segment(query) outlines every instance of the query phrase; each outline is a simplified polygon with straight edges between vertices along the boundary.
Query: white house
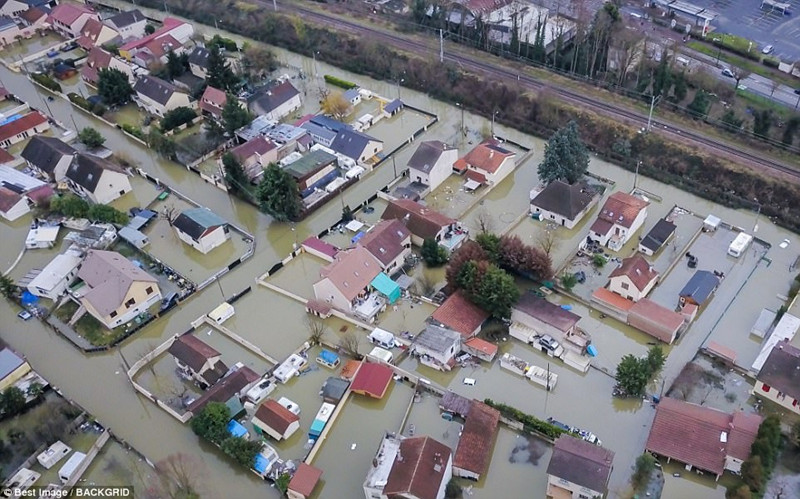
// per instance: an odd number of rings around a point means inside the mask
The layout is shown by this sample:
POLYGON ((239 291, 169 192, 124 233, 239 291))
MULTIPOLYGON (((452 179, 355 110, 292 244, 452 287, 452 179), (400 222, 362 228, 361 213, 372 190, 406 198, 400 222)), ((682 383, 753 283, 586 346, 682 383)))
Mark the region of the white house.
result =
POLYGON ((623 260, 620 266, 613 270, 610 275, 608 289, 613 292, 633 302, 637 302, 641 299, 646 297, 658 281, 659 274, 650 264, 645 258, 638 254, 623 260))
POLYGON ((345 127, 338 131, 330 146, 335 153, 351 159, 357 163, 362 164, 367 162, 373 158, 383 150, 383 142, 368 135, 348 127, 345 127))
POLYGON ((66 292, 68 286, 72 284, 77 277, 79 267, 83 259, 79 254, 69 251, 65 253, 56 255, 28 284, 27 289, 33 295, 49 299, 55 301, 66 292))
POLYGON ((9 221, 13 221, 30 212, 30 207, 26 198, 22 195, 4 186, 0 186, 0 217, 1 217, 9 221))
POLYGON ((428 436, 407 437, 386 433, 374 458, 363 485, 365 499, 407 498, 412 499, 444 499, 445 489, 452 476, 452 454, 449 447, 428 436))
POLYGON ((493 139, 489 139, 478 145, 466 155, 455 162, 454 169, 458 171, 465 171, 468 181, 465 187, 471 191, 482 185, 494 185, 500 182, 514 170, 516 153, 501 147, 500 141, 493 139))
POLYGON ((179 107, 194 107, 189 95, 178 90, 175 86, 161 79, 148 75, 144 75, 139 78, 133 88, 136 93, 135 99, 138 105, 150 113, 162 117, 169 111, 179 107))
POLYGON ((643 224, 646 218, 649 202, 624 192, 614 192, 606 201, 591 228, 588 237, 601 245, 606 246, 613 251, 619 251, 643 224))
POLYGON ((72 147, 57 138, 40 135, 34 135, 26 145, 21 154, 22 158, 26 160, 28 166, 41 175, 45 176, 52 181, 61 182, 66 176, 67 171, 75 156, 76 152, 72 147))
POLYGON ((409 177, 412 182, 418 182, 427 186, 430 191, 434 191, 443 182, 449 177, 453 169, 453 165, 458 158, 458 149, 437 140, 423 141, 417 149, 408 162, 409 173, 409 177))
POLYGON ((192 334, 185 334, 178 337, 169 347, 168 352, 173 356, 178 367, 184 375, 194 380, 204 387, 212 386, 227 374, 228 368, 221 359, 221 353, 192 334))
POLYGON ((410 349, 411 354, 419 357, 420 362, 430 367, 444 371, 449 371, 455 363, 454 359, 461 349, 461 334, 443 327, 428 324, 425 330, 424 330, 415 337, 410 349))
POLYGON ((143 13, 137 9, 121 12, 105 20, 104 23, 116 31, 123 40, 137 39, 145 36, 145 29, 147 20, 143 13))
POLYGON ((194 208, 185 210, 173 221, 173 227, 181 240, 204 254, 225 243, 230 237, 228 223, 207 208, 194 208))
POLYGON ((531 190, 531 214, 541 220, 555 223, 570 229, 575 227, 595 204, 599 198, 599 194, 594 189, 582 184, 568 184, 560 180, 555 180, 543 188, 531 190))
POLYGON ((191 73, 200 78, 205 79, 207 76, 208 60, 210 52, 206 47, 197 45, 188 55, 188 60, 191 73))
POLYGON ((40 134, 49 129, 50 125, 48 120, 43 114, 38 111, 33 111, 17 119, 0 126, 0 147, 7 147, 22 141, 34 135, 40 134))
POLYGON ((97 204, 107 204, 119 198, 132 190, 128 175, 121 167, 103 158, 83 153, 77 153, 66 173, 66 180, 71 190, 81 197, 85 197, 97 204))
POLYGON ((786 339, 775 345, 757 376, 757 380, 753 391, 754 395, 767 399, 795 413, 800 415, 800 349, 790 344, 786 339))
POLYGON ((548 498, 562 498, 567 497, 592 499, 605 497, 610 476, 613 469, 614 452, 597 445, 572 436, 563 435, 556 440, 547 470, 548 478, 546 494, 548 498))
POLYGON ((274 120, 278 120, 299 109, 302 103, 300 93, 288 79, 262 90, 257 91, 253 96, 249 98, 247 104, 250 111, 254 114, 260 116, 265 116, 269 119, 274 120))
POLYGON ((269 399, 260 405, 252 418, 252 423, 256 433, 279 441, 290 438, 299 428, 300 424, 300 417, 292 412, 273 399, 269 399))
POLYGON ((62 3, 53 8, 48 19, 48 22, 54 31, 69 39, 79 37, 84 26, 91 18, 100 21, 100 16, 92 9, 86 5, 71 3, 62 3))

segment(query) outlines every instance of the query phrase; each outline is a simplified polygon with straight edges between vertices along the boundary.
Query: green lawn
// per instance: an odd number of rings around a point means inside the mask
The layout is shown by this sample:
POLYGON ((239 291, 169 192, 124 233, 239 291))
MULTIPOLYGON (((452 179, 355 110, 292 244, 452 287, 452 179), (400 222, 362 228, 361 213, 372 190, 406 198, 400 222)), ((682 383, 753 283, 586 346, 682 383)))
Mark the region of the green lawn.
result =
POLYGON ((54 311, 56 317, 63 322, 68 322, 77 310, 79 306, 74 302, 70 300, 60 307, 54 311))

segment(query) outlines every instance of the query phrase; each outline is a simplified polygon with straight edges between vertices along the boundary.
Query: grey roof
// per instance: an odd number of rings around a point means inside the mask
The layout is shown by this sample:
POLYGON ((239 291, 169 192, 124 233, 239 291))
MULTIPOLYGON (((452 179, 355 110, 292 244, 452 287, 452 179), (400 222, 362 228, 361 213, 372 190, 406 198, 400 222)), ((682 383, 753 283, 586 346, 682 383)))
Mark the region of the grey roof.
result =
POLYGON ((384 111, 390 114, 394 113, 396 110, 401 109, 404 105, 404 104, 400 99, 396 99, 384 106, 384 111))
POLYGON ((102 175, 106 170, 116 172, 124 175, 126 173, 120 167, 103 158, 83 153, 77 153, 66 173, 67 178, 86 189, 90 192, 94 192, 99 182, 102 175))
POLYGON ((210 53, 208 49, 202 46, 196 46, 193 50, 188 57, 188 61, 190 64, 194 64, 202 68, 208 68, 208 60, 210 53))
POLYGON ((604 493, 612 470, 614 452, 572 436, 562 435, 556 441, 547 471, 549 475, 564 479, 597 492, 604 493))
POLYGON ((545 187, 531 202, 531 204, 549 212, 555 213, 568 219, 572 220, 590 205, 596 195, 595 191, 582 184, 575 184, 571 185, 559 180, 555 180, 545 187))
POLYGON ((466 418, 470 410, 472 403, 471 399, 467 398, 449 390, 442 395, 442 397, 439 403, 440 408, 445 411, 451 412, 464 418, 466 418))
POLYGON ((540 321, 550 325, 564 332, 568 331, 572 327, 579 321, 581 317, 573 313, 562 308, 558 305, 550 302, 545 299, 538 296, 531 292, 523 293, 514 308, 540 321))
POLYGON ((25 362, 24 359, 19 356, 9 348, 3 348, 0 352, 0 380, 5 379, 10 374, 18 368, 25 362))
POLYGON ((134 91, 143 95, 162 105, 166 104, 174 93, 178 92, 177 88, 171 84, 159 78, 148 75, 144 75, 138 79, 134 86, 134 91))
POLYGON ((313 136, 318 136, 330 142, 336 137, 337 133, 329 128, 322 126, 312 121, 305 122, 300 127, 306 130, 313 136))
POLYGON ((800 349, 788 343, 786 339, 774 346, 757 377, 758 380, 796 400, 800 400, 800 349))
POLYGON ((288 80, 258 91, 253 96, 248 99, 248 106, 255 114, 268 114, 300 93, 288 80))
POLYGON ((456 149, 438 140, 423 141, 417 149, 408 162, 408 168, 420 171, 428 174, 444 152, 456 149))
POLYGON ((16 27, 16 22, 12 19, 10 17, 4 16, 0 16, 0 30, 4 30, 16 27))
POLYGON ((126 226, 121 228, 118 232, 119 237, 135 246, 140 249, 148 243, 148 239, 146 235, 137 229, 126 226))
POLYGON ((346 128, 342 128, 337 134, 330 147, 334 151, 347 157, 358 160, 370 141, 374 141, 383 142, 370 136, 352 129, 346 128))
POLYGON ((346 124, 334 119, 324 115, 317 115, 311 118, 309 122, 323 127, 331 130, 337 133, 343 129, 352 128, 346 124))
POLYGON ((671 222, 664 219, 660 219, 647 234, 643 239, 640 244, 654 252, 661 248, 663 245, 676 230, 676 226, 671 222))
POLYGON ((285 167, 285 171, 292 175, 295 179, 302 179, 308 175, 320 170, 320 169, 336 162, 336 157, 322 150, 313 150, 308 153, 299 159, 289 164, 285 167))
POLYGON ((326 381, 322 388, 322 395, 324 399, 330 399, 338 402, 344 395, 351 383, 347 380, 336 377, 329 377, 326 381))
POLYGON ((461 338, 461 334, 450 329, 430 324, 414 339, 414 345, 420 346, 439 353, 447 353, 451 346, 458 343, 461 338))
POLYGON ((208 209, 204 208, 194 208, 185 210, 173 221, 173 226, 196 241, 210 228, 226 225, 226 221, 208 209))
POLYGON ((48 174, 52 174, 58 162, 65 156, 73 155, 77 152, 69 145, 57 138, 38 135, 34 135, 30 140, 20 155, 33 166, 48 174))
POLYGON ((121 28, 126 27, 146 19, 143 13, 137 9, 119 13, 107 19, 107 22, 117 28, 121 28))
POLYGON ((343 97, 347 100, 350 101, 354 99, 356 97, 360 95, 359 90, 358 88, 351 88, 343 93, 343 97))
POLYGON ((684 297, 690 297, 696 302, 701 305, 706 301, 715 290, 719 284, 719 278, 710 271, 702 270, 698 270, 687 283, 681 291, 679 296, 684 297))
POLYGON ((121 306, 130 287, 135 282, 146 282, 157 283, 156 279, 143 270, 136 266, 129 260, 117 252, 96 250, 89 250, 85 259, 78 273, 78 277, 84 281, 91 289, 84 297, 102 316, 106 316, 121 306))

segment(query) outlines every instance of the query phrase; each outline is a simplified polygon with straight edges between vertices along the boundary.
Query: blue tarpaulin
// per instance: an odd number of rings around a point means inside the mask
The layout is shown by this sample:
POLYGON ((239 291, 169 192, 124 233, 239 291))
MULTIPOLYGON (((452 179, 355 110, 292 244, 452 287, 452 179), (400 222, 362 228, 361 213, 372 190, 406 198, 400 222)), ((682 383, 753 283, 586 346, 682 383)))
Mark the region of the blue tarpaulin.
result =
POLYGON ((261 454, 257 454, 254 460, 253 469, 260 474, 265 474, 270 464, 269 460, 261 454))
POLYGON ((401 297, 401 290, 400 286, 384 273, 380 273, 372 280, 371 285, 380 293, 386 296, 391 304, 395 303, 401 297))
POLYGON ((248 434, 247 429, 241 424, 234 420, 230 420, 227 426, 228 432, 234 437, 243 437, 248 434))
POLYGON ((23 306, 26 306, 38 303, 39 299, 40 298, 27 291, 26 291, 22 293, 21 299, 23 306))
POLYGON ((355 243, 362 238, 365 234, 364 232, 359 232, 351 239, 351 243, 355 243))
POLYGON ((319 358, 323 361, 328 364, 336 364, 339 360, 339 356, 335 353, 328 350, 324 349, 319 353, 319 358))

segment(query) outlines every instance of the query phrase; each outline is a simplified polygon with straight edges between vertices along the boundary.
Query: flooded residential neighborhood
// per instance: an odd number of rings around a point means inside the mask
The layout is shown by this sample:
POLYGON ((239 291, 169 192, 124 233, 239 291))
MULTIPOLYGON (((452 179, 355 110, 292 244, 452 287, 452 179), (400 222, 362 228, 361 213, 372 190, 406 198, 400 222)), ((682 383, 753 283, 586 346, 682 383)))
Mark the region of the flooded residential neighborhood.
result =
MULTIPOLYGON (((9 149, 1 188, 26 201, 24 215, 3 218, 0 270, 13 289, 0 304, 1 428, 3 485, 14 489, 85 486, 132 487, 137 498, 166 498, 178 486, 204 497, 497 497, 637 497, 651 479, 663 498, 721 498, 738 486, 753 443, 776 414, 787 431, 799 418, 790 365, 800 369, 797 281, 800 237, 772 223, 760 210, 732 210, 587 154, 588 167, 575 182, 546 179, 547 142, 416 92, 396 81, 378 81, 251 40, 247 44, 273 52, 275 66, 233 92, 220 92, 236 109, 218 112, 188 84, 210 83, 208 66, 197 77, 193 53, 240 69, 248 53, 238 36, 143 8, 124 18, 142 32, 108 53, 97 39, 114 15, 106 6, 99 14, 84 4, 61 3, 98 26, 69 38, 52 30, 1 52, 0 83, 16 100, 47 114, 54 123, 42 149, 29 136, 9 149), (73 55, 100 60, 133 83, 129 101, 98 117, 78 103, 100 93, 86 67, 60 81, 60 91, 45 88, 57 75, 50 53, 79 35, 84 44, 73 55), (175 134, 162 133, 170 102, 147 97, 147 78, 189 103, 192 116, 175 134), (152 76, 174 53, 149 42, 167 35, 188 54, 179 74, 152 76), (215 126, 220 131, 209 151, 192 150, 192 160, 152 145, 171 136, 182 152, 215 126), (70 449, 63 461, 46 467, 35 457, 60 442, 70 449), (130 184, 104 203, 94 175, 130 184), (20 174, 50 187, 47 203, 13 181, 20 174), (92 149, 73 136, 90 126, 102 135, 102 144, 92 149), (627 384, 625 365, 648 370, 640 387, 627 384), (247 118, 227 133, 226 115, 239 111, 247 118), (694 445, 708 450, 703 458, 682 449, 694 445), (81 174, 85 156, 98 169, 81 174), (282 198, 300 207, 289 214, 282 198), (242 49, 218 51, 227 41, 242 49)), ((792 476, 784 462, 775 480, 792 476)))

